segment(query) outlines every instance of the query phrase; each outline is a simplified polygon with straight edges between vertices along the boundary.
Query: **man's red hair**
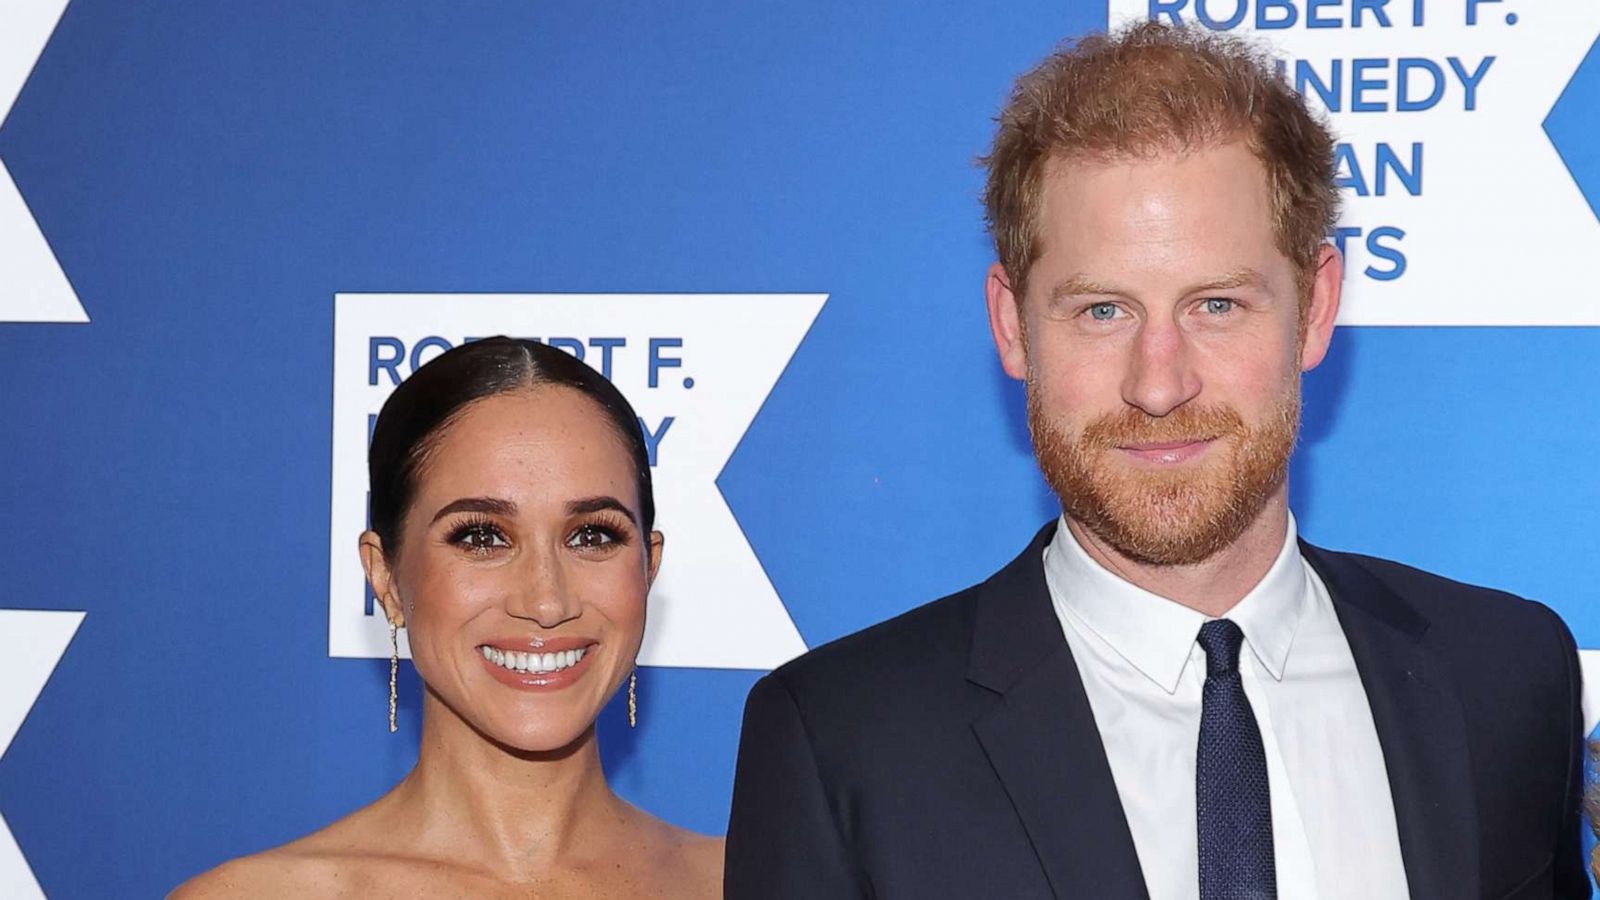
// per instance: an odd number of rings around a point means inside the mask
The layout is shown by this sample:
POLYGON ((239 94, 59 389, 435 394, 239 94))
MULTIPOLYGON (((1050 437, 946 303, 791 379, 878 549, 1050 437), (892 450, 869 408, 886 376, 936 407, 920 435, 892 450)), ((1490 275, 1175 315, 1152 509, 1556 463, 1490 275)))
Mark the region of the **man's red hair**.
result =
POLYGON ((1280 76, 1270 56, 1237 38, 1146 22, 1112 34, 1090 36, 1051 55, 1019 79, 1001 115, 991 152, 982 161, 989 170, 984 199, 988 224, 1013 291, 1021 300, 1029 271, 1040 251, 1039 219, 1045 170, 1052 160, 1142 158, 1193 151, 1241 139, 1265 168, 1278 248, 1296 267, 1303 291, 1308 286, 1322 247, 1338 216, 1333 136, 1280 76))

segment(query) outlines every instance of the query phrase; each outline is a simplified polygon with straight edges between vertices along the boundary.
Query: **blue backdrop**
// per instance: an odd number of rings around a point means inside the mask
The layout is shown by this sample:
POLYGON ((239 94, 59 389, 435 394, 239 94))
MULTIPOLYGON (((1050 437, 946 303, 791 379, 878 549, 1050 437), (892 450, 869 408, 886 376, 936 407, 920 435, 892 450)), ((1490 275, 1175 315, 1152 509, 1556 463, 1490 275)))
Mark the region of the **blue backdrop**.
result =
MULTIPOLYGON (((420 685, 404 667, 400 735, 386 733, 387 661, 329 658, 327 617, 334 294, 338 292, 824 292, 830 298, 717 482, 804 640, 811 647, 978 580, 1010 558, 1055 510, 1029 454, 1020 389, 998 371, 980 293, 991 251, 982 228, 977 166, 1011 81, 1064 37, 1106 24, 1105 2, 938 3, 138 3, 73 0, 0 133, 2 157, 92 320, 87 324, 0 324, 0 608, 86 611, 82 625, 0 764, 0 812, 50 897, 154 896, 217 862, 297 837, 379 796, 414 761, 420 685)), ((1291 486, 1303 533, 1324 546, 1379 554, 1544 600, 1563 614, 1584 647, 1600 647, 1600 612, 1594 603, 1600 330, 1589 328, 1346 327, 1307 384, 1307 423, 1291 486)), ((612 782, 625 796, 672 821, 710 833, 724 830, 743 695, 761 672, 653 667, 641 671, 641 727, 630 732, 616 703, 601 724, 612 782)), ((1550 135, 1591 202, 1600 196, 1600 51, 1592 51, 1548 121, 1550 135)), ((1518 266, 1517 259, 1462 259, 1460 265, 1518 266)))

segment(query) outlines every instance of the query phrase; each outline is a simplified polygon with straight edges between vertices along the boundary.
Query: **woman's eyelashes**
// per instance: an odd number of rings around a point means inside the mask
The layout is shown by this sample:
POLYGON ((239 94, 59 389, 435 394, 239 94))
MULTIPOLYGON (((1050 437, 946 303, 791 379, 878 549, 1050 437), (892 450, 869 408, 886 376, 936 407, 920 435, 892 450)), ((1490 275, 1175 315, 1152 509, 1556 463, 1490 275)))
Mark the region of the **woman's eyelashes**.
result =
POLYGON ((583 522, 573 529, 567 541, 568 546, 584 551, 607 551, 627 545, 631 538, 631 532, 625 520, 619 516, 600 516, 583 522))
POLYGON ((503 529, 493 521, 485 518, 469 518, 454 524, 448 532, 447 543, 461 548, 474 555, 481 556, 489 555, 502 548, 509 547, 510 542, 503 529))
MULTIPOLYGON (((581 522, 569 529, 564 542, 568 548, 587 554, 607 553, 629 545, 633 539, 629 521, 623 516, 601 515, 581 522)), ((492 519, 473 516, 451 524, 446 534, 445 542, 474 556, 487 557, 515 546, 506 529, 492 519)))

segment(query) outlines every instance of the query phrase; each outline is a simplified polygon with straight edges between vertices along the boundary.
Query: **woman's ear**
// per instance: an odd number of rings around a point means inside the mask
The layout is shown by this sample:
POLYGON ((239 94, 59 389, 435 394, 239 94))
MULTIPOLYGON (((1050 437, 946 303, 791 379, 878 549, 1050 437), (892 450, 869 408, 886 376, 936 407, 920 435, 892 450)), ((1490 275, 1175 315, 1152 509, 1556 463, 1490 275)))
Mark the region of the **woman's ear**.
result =
POLYGON ((385 555, 381 537, 369 530, 362 533, 359 539, 359 550, 364 570, 375 596, 382 604, 389 622, 398 627, 405 627, 404 611, 397 592, 392 570, 385 555))
POLYGON ((649 550, 647 580, 647 584, 652 585, 657 575, 661 563, 664 546, 664 534, 659 531, 651 531, 649 537, 649 550))

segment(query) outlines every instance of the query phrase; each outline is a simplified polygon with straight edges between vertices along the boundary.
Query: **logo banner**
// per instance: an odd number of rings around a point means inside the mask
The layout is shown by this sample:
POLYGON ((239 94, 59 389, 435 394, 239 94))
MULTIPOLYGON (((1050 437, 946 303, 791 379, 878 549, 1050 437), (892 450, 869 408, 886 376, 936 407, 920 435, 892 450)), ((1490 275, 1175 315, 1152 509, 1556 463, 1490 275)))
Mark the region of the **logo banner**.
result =
POLYGON ((1314 110, 1327 115, 1339 140, 1336 161, 1346 209, 1334 238, 1346 256, 1346 293, 1340 321, 1356 325, 1600 325, 1600 296, 1586 270, 1600 249, 1600 225, 1542 124, 1600 32, 1600 5, 1590 0, 1392 0, 1329 3, 1324 0, 1109 0, 1113 26, 1136 18, 1253 35, 1273 46, 1284 75, 1314 110))
POLYGON ((390 652, 386 620, 365 587, 356 540, 367 525, 366 453, 371 424, 391 390, 420 365, 463 341, 496 335, 535 339, 575 355, 611 379, 635 407, 653 462, 658 528, 667 535, 663 563, 651 596, 647 630, 639 661, 642 665, 767 670, 803 652, 805 645, 718 489, 715 481, 825 302, 825 295, 533 295, 343 294, 336 296, 332 505, 330 557, 329 653, 337 657, 387 657, 390 652))

